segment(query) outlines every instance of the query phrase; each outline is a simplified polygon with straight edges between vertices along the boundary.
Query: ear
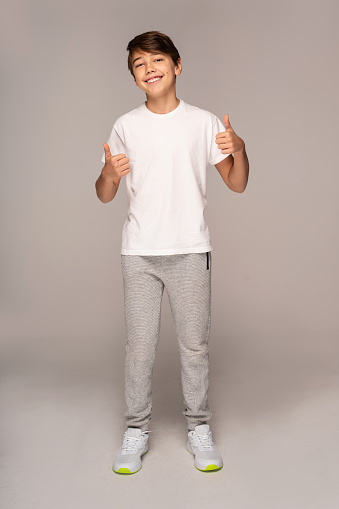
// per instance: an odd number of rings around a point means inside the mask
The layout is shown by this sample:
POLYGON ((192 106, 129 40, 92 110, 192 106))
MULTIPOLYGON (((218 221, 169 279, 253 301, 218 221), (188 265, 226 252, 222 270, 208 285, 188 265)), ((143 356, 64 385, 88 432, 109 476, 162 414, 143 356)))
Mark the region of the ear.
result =
POLYGON ((181 58, 178 58, 177 62, 176 69, 178 69, 179 73, 176 75, 180 75, 182 71, 182 67, 181 58))

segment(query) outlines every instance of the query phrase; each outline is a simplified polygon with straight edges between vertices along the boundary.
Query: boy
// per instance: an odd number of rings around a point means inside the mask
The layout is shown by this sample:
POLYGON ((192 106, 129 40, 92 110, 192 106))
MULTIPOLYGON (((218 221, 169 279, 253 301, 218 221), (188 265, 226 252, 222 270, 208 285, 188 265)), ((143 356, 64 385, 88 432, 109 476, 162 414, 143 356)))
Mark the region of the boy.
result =
POLYGON ((194 466, 201 471, 219 470, 223 467, 222 457, 214 444, 208 422, 212 416, 207 399, 209 376, 208 338, 210 329, 212 250, 208 228, 205 220, 206 198, 206 171, 208 163, 215 165, 225 183, 233 191, 242 193, 247 186, 249 167, 244 141, 236 135, 229 123, 228 114, 224 116, 225 127, 214 114, 191 105, 176 97, 176 78, 182 71, 180 56, 170 37, 156 31, 150 31, 135 37, 128 45, 128 67, 137 85, 146 95, 146 101, 139 107, 119 117, 114 124, 102 159, 104 166, 96 183, 97 196, 104 204, 114 199, 121 180, 125 176, 128 204, 128 211, 122 234, 121 262, 123 279, 126 332, 125 393, 127 408, 123 443, 115 457, 112 468, 115 473, 132 474, 141 469, 141 456, 148 451, 148 427, 152 410, 151 384, 156 348, 159 339, 161 303, 164 289, 166 287, 178 340, 181 362, 181 380, 186 408, 183 412, 188 424, 187 450, 194 455, 194 466))

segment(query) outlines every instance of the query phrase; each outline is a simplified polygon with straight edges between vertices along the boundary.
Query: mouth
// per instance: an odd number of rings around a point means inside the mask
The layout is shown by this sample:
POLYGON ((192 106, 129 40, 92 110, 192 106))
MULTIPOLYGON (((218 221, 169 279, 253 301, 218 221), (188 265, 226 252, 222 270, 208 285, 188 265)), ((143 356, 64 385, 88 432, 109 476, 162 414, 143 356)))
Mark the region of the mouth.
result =
POLYGON ((162 78, 162 76, 158 76, 154 78, 151 78, 150 80, 146 80, 144 81, 148 84, 154 84, 159 82, 162 78))

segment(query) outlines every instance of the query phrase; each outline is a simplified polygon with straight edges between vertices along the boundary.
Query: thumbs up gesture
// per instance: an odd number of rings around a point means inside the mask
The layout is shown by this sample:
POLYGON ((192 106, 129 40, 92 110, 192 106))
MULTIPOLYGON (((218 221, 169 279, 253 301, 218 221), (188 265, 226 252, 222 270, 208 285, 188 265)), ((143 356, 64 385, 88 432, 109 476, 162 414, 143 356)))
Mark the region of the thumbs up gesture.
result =
POLYGON ((230 154, 241 151, 243 150, 245 145, 243 140, 236 134, 230 124, 228 114, 225 114, 224 117, 225 131, 217 134, 215 140, 215 141, 223 154, 230 154))
POLYGON ((123 152, 122 154, 112 155, 108 144, 104 142, 105 158, 105 165, 101 172, 104 178, 111 179, 115 179, 120 178, 130 172, 129 160, 123 152))

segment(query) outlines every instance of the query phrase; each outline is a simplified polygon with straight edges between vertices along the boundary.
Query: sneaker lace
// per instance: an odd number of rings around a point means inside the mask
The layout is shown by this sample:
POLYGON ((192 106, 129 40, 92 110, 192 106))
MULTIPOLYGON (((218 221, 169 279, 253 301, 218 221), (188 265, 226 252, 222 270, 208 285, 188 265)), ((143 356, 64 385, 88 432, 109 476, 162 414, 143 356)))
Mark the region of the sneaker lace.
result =
POLYGON ((125 451, 131 451, 129 452, 136 451, 138 448, 141 440, 143 443, 147 434, 148 433, 152 431, 150 430, 145 430, 147 431, 142 431, 142 433, 139 437, 127 436, 127 431, 125 432, 123 441, 122 448, 125 451))
POLYGON ((199 448, 200 449, 213 451, 214 449, 214 444, 212 438, 212 432, 210 431, 209 430, 208 434, 199 434, 195 432, 194 431, 193 437, 194 445, 198 446, 199 448))

